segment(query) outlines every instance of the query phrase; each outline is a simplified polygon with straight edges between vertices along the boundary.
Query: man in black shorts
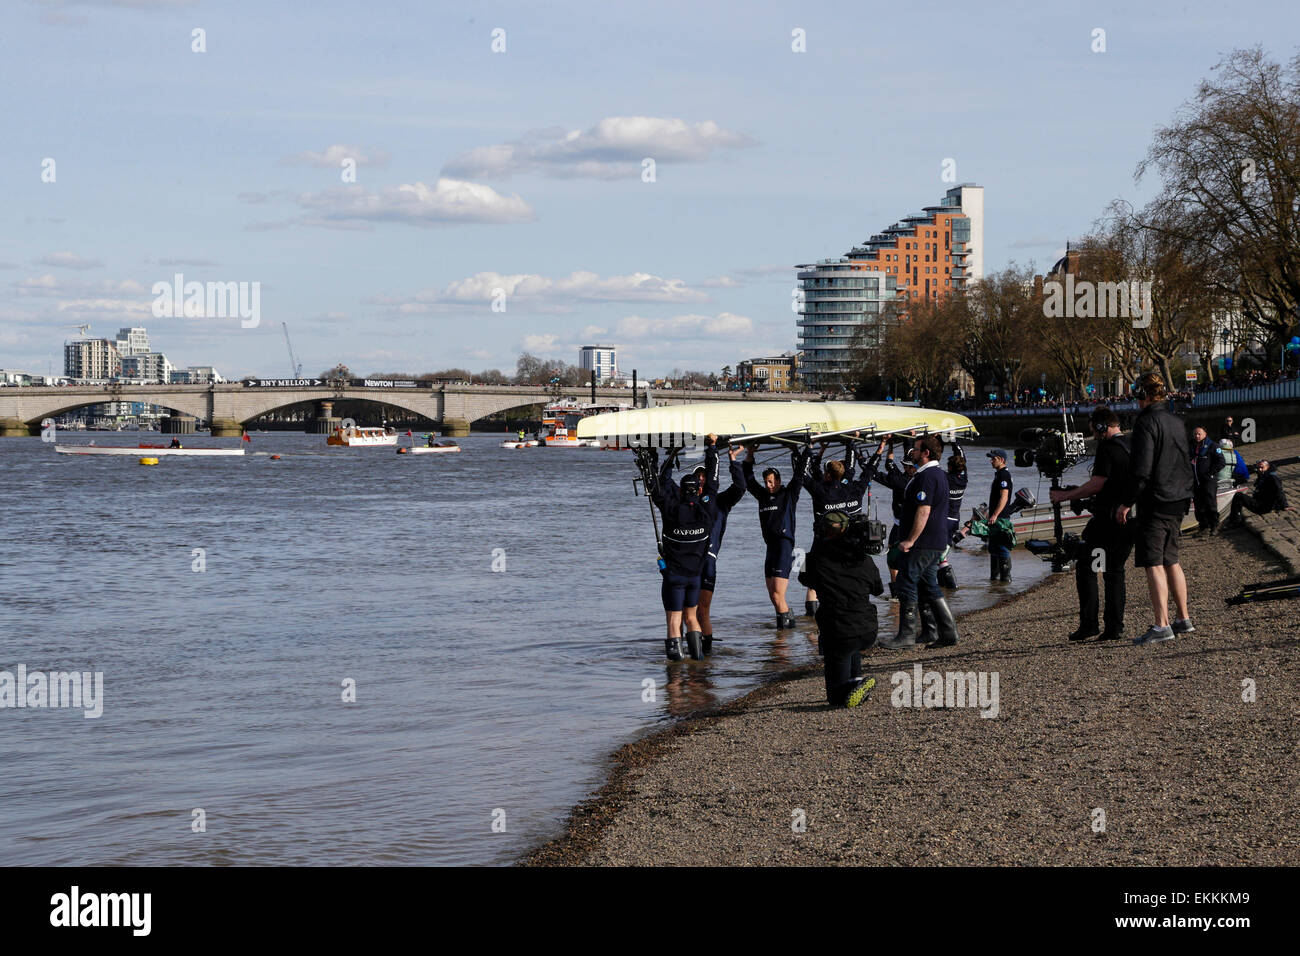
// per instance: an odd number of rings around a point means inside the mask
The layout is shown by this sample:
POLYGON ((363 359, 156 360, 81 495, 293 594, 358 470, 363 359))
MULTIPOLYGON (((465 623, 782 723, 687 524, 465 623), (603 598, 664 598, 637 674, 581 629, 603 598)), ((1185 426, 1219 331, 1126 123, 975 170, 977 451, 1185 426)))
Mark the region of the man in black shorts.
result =
POLYGON ((1145 569, 1155 622, 1147 631, 1133 640, 1137 644, 1160 643, 1195 630, 1189 617, 1186 580, 1177 553, 1182 520, 1189 510, 1195 487, 1186 425, 1168 410, 1166 384, 1157 372, 1143 374, 1134 387, 1141 411, 1134 423, 1131 445, 1130 479, 1122 502, 1115 513, 1120 525, 1128 523, 1131 507, 1136 504, 1135 565, 1145 569), (1172 595, 1178 616, 1170 623, 1168 603, 1172 595))

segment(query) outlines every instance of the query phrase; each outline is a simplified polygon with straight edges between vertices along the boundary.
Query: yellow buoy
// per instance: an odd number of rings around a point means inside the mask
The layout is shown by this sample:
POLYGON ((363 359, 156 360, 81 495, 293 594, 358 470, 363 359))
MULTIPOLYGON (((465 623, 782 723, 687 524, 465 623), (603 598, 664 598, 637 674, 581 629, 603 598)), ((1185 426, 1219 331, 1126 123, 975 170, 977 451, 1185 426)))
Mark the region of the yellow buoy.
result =
POLYGON ((139 459, 139 465, 159 465, 159 459, 155 457, 143 457, 139 459))

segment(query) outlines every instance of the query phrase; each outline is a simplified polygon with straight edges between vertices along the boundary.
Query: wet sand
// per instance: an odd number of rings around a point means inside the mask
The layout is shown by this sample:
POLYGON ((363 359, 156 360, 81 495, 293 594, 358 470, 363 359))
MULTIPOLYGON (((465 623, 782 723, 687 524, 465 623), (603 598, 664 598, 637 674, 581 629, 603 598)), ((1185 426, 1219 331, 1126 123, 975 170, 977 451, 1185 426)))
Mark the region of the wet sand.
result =
MULTIPOLYGON (((721 710, 674 725, 617 751, 606 787, 574 810, 562 836, 525 856, 524 865, 1167 865, 1300 864, 1300 665, 1296 662, 1300 601, 1280 601, 1232 607, 1223 602, 1244 584, 1292 573, 1249 527, 1210 538, 1185 537, 1181 548, 1196 633, 1145 648, 1125 642, 1069 644, 1065 638, 1078 622, 1073 574, 1063 574, 960 621, 961 644, 938 651, 871 651, 863 664, 878 684, 861 708, 828 710, 820 669, 791 673, 721 710), (978 708, 893 707, 891 677, 919 663, 927 670, 997 673, 999 715, 983 718, 978 708)), ((1127 634, 1145 630, 1151 615, 1144 575, 1129 566, 1127 634)), ((1296 454, 1296 439, 1257 446, 1259 455, 1296 454)), ((1016 563, 1038 559, 1017 551, 1016 563)))

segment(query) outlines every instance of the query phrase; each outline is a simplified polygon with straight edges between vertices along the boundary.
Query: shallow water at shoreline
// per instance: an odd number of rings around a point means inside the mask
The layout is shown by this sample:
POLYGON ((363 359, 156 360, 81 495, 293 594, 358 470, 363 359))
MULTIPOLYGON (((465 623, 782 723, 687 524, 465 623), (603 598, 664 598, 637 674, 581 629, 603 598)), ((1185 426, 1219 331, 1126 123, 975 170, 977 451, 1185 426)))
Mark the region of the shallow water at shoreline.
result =
MULTIPOLYGON (((326 449, 321 436, 255 433, 245 459, 165 459, 144 469, 134 459, 58 456, 37 438, 0 441, 1 505, 9 520, 0 621, 6 635, 0 669, 103 671, 104 714, 91 721, 70 710, 0 710, 0 747, 13 770, 0 785, 0 862, 15 864, 505 863, 556 833, 569 808, 598 785, 610 751, 663 720, 735 699, 768 675, 817 659, 806 626, 778 635, 761 582, 761 548, 753 499, 745 497, 732 514, 720 564, 712 659, 669 666, 662 658, 662 615, 647 502, 632 496, 630 455, 592 450, 500 449, 501 435, 475 435, 459 455, 399 457, 389 449, 326 449), (356 704, 342 702, 342 681, 356 680, 356 704), (196 807, 206 811, 206 833, 190 829, 196 807), (204 550, 205 570, 194 572, 195 548, 204 550)), ((1039 581, 1047 566, 1018 551, 1012 587, 989 589, 986 556, 969 543, 952 559, 960 585, 951 602, 960 613, 1039 581)), ((986 494, 991 475, 981 450, 972 449, 973 475, 965 512, 986 494)), ((72 436, 68 441, 130 444, 156 435, 72 436)), ((800 543, 806 547, 811 506, 802 504, 800 543)), ((1037 474, 1012 471, 1045 499, 1037 474)), ((803 588, 791 586, 792 608, 802 609, 803 588)), ((186 445, 231 445, 198 435, 186 445)))

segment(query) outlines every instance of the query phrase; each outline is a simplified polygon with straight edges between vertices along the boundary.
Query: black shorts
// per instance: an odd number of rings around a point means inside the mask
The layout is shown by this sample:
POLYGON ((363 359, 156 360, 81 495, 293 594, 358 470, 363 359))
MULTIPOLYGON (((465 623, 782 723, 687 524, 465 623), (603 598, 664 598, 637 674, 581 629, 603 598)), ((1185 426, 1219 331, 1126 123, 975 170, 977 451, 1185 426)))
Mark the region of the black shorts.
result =
POLYGON ((699 577, 687 578, 675 576, 665 572, 662 576, 663 580, 661 591, 663 606, 666 611, 682 611, 685 607, 698 607, 701 581, 699 577))
POLYGON ((706 590, 711 592, 715 590, 717 574, 717 557, 711 554, 707 554, 701 571, 700 584, 700 590, 706 590))
POLYGON ((782 538, 767 542, 764 566, 764 578, 778 578, 789 579, 793 562, 793 542, 786 538, 782 538))
POLYGON ((1179 563, 1178 548, 1182 515, 1157 513, 1139 516, 1134 537, 1136 567, 1153 567, 1170 566, 1179 563))

